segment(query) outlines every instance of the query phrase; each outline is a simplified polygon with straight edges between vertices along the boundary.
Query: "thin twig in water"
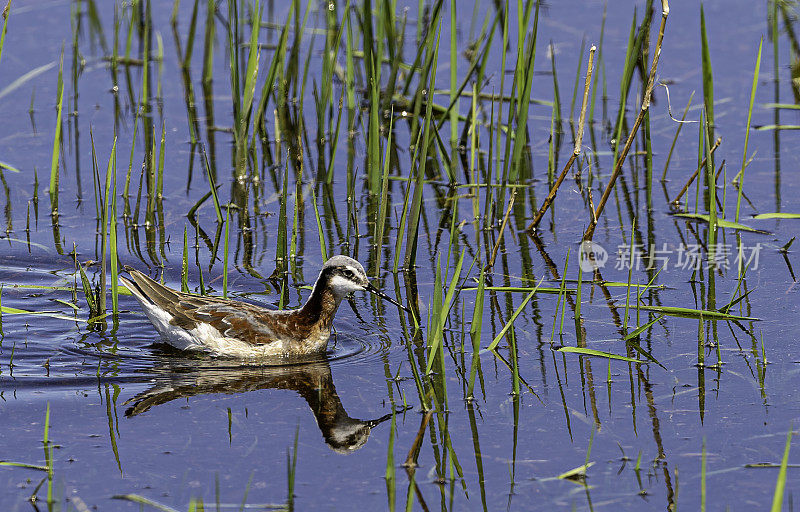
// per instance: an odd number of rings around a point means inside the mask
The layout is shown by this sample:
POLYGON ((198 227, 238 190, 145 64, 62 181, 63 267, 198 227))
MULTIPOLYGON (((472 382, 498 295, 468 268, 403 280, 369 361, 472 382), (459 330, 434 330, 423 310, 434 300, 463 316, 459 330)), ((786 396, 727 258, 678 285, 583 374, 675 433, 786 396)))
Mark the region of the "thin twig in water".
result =
POLYGON ((677 123, 698 123, 700 120, 687 120, 683 119, 679 120, 674 117, 671 111, 671 105, 669 91, 668 86, 664 82, 660 82, 659 85, 665 88, 666 92, 668 112, 669 115, 672 120, 677 123))
POLYGON ((668 0, 662 0, 662 18, 649 75, 648 81, 640 111, 630 132, 622 152, 619 156, 612 175, 596 209, 593 213, 593 217, 583 236, 583 240, 591 240, 597 224, 597 220, 601 214, 609 197, 632 145, 636 134, 646 114, 649 109, 654 80, 661 51, 666 22, 669 14, 669 9, 668 0))
POLYGON ((594 54, 597 48, 593 44, 590 50, 581 109, 579 118, 578 129, 573 153, 555 182, 549 193, 533 220, 529 225, 527 229, 531 232, 536 228, 554 200, 556 196, 558 189, 575 161, 580 154, 584 128, 584 123, 588 97, 593 71, 594 54))
POLYGON ((429 421, 433 414, 433 410, 429 410, 424 416, 421 422, 421 424, 414 441, 403 466, 407 468, 414 468, 417 466, 417 462, 416 462, 420 447, 424 436, 425 430, 429 421))
POLYGON ((493 267, 496 256, 498 252, 499 248, 508 219, 516 197, 517 191, 518 190, 514 189, 511 196, 507 209, 505 213, 503 221, 501 225, 499 235, 492 252, 489 262, 485 268, 489 268, 493 267))
MULTIPOLYGON (((700 170, 704 168, 706 164, 706 157, 701 162, 696 170, 675 198, 670 202, 673 204, 678 204, 683 195, 685 194, 698 175, 700 170)), ((721 142, 721 137, 715 141, 715 143, 710 151, 710 154, 713 154, 721 142)))

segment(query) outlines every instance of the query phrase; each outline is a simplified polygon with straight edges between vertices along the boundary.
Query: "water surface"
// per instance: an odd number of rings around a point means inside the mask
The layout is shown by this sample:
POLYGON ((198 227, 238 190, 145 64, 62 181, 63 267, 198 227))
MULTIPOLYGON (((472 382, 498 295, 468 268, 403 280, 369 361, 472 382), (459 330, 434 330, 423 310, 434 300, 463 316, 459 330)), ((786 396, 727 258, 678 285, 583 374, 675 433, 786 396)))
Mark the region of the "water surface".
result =
MULTIPOLYGON (((15 169, 1 169, 6 230, 0 240, 1 305, 37 314, 4 314, 0 350, 0 460, 45 466, 48 457, 42 443, 48 406, 53 472, 0 466, 0 507, 4 510, 140 510, 140 505, 112 498, 133 493, 183 511, 194 498, 211 505, 285 506, 292 457, 296 457, 294 504, 301 510, 412 508, 418 510, 630 510, 699 509, 704 457, 706 499, 712 509, 765 509, 771 502, 779 469, 746 467, 758 463, 780 464, 788 431, 798 422, 798 308, 794 250, 779 251, 797 232, 797 220, 752 220, 754 213, 800 212, 795 131, 751 130, 741 222, 770 234, 719 229, 719 244, 757 254, 740 285, 733 251, 713 271, 692 269, 685 251, 706 247, 707 226, 671 216, 669 204, 698 164, 698 123, 683 125, 663 187, 659 180, 678 125, 668 117, 665 89, 657 87, 650 120, 653 180, 648 188, 642 136, 638 140, 593 239, 610 253, 600 278, 626 283, 623 255, 633 239, 666 266, 640 301, 646 305, 717 309, 738 293, 750 292, 730 313, 760 320, 717 321, 666 316, 641 335, 639 343, 660 365, 630 351, 623 340, 627 288, 583 285, 579 328, 574 327, 575 296, 569 295, 561 334, 558 294, 537 293, 515 322, 495 353, 483 349, 473 364, 471 327, 478 270, 489 259, 468 186, 449 188, 444 168, 424 186, 416 268, 392 272, 407 182, 390 181, 387 238, 378 250, 373 235, 377 201, 367 179, 368 103, 358 97, 350 138, 346 90, 337 78, 327 118, 335 124, 340 95, 344 105, 337 147, 318 125, 315 93, 321 86, 327 5, 314 1, 300 38, 288 26, 307 85, 287 92, 289 116, 280 116, 273 98, 267 105, 270 157, 259 146, 246 178, 237 177, 225 4, 218 7, 211 83, 202 82, 206 6, 200 4, 193 58, 181 72, 194 3, 177 3, 178 49, 170 23, 172 2, 152 2, 152 54, 146 98, 141 63, 111 68, 115 13, 120 20, 119 51, 124 54, 131 13, 146 12, 144 3, 53 1, 12 4, 0 68, 0 161, 15 169), (232 296, 271 307, 301 305, 323 262, 314 204, 318 207, 327 255, 346 253, 362 261, 384 290, 420 307, 421 331, 399 309, 362 293, 343 303, 336 318, 336 335, 325 358, 309 363, 262 367, 166 350, 131 296, 121 295, 117 321, 88 326, 89 313, 71 252, 83 263, 102 259, 92 142, 102 183, 115 134, 120 262, 162 276, 166 284, 180 289, 184 231, 187 235, 190 290, 221 294, 224 230, 207 198, 191 222, 186 213, 210 190, 196 131, 216 174, 221 204, 232 203, 227 283, 232 296), (453 276, 458 254, 447 255, 452 231, 464 256, 463 283, 443 330, 444 354, 427 377, 430 306, 437 296, 436 267, 453 276), (54 217, 47 192, 56 120, 57 75, 63 46, 65 91, 58 210, 54 217), (163 197, 153 218, 146 218, 147 185, 139 182, 148 147, 160 148, 164 128, 163 197), (576 345, 646 361, 640 364, 560 352, 559 347, 576 345), (285 275, 277 273, 281 228, 297 242, 285 275), (421 434, 415 472, 401 467, 419 434, 427 404, 435 411, 421 434), (556 478, 590 461, 585 481, 556 478), (132 161, 128 218, 121 191, 132 161), (477 365, 473 397, 468 396, 472 364, 477 365), (332 155, 333 183, 323 182, 332 155), (284 137, 275 142, 276 122, 284 137), (196 101, 186 101, 190 84, 196 101)), ((489 279, 496 286, 559 286, 569 250, 568 280, 578 279, 577 245, 589 220, 587 190, 598 200, 613 168, 612 127, 618 113, 622 67, 635 7, 637 27, 647 7, 643 2, 568 2, 542 5, 528 124, 530 165, 516 181, 518 194, 489 279), (523 232, 547 192, 555 66, 564 132, 560 146, 552 144, 558 172, 573 150, 569 107, 579 61, 599 39, 604 8, 606 16, 591 137, 587 127, 579 182, 570 175, 535 239, 523 232)), ((793 10, 777 13, 778 37, 771 39, 773 4, 738 1, 704 6, 714 78, 714 136, 724 139, 715 156, 729 221, 738 199, 731 181, 741 167, 751 81, 760 39, 765 37, 752 125, 797 124, 795 111, 770 108, 767 103, 796 103, 793 10)), ((657 77, 669 86, 672 114, 679 118, 694 91, 687 119, 699 120, 703 95, 699 6, 673 2, 657 77)), ((451 26, 449 4, 445 2, 435 90, 450 87, 450 32, 456 32, 459 78, 471 67, 462 52, 495 17, 495 2, 464 2, 451 26)), ((281 2, 264 2, 257 99, 290 10, 281 2)), ((491 343, 527 294, 486 291, 480 348, 491 343)), ((403 179, 414 172, 410 120, 394 119, 392 176, 403 179)), ((511 73, 503 73, 497 33, 481 91, 512 94, 511 73)), ((398 2, 398 26, 406 13, 404 60, 415 57, 418 22, 430 17, 413 2, 398 2)), ((627 126, 633 123, 643 80, 636 70, 627 108, 627 126)), ((512 12, 507 69, 514 69, 518 12, 512 12)), ((250 30, 247 2, 240 5, 243 63, 250 30)), ((130 56, 142 59, 145 38, 134 28, 130 56)), ((650 312, 630 310, 630 327, 656 318, 650 312)), ((641 266, 632 273, 632 283, 646 284, 655 274, 641 266)), ((452 153, 457 183, 468 183, 469 172, 452 153)), ((480 129, 481 159, 489 159, 489 128, 480 129)), ((787 494, 797 495, 797 468, 788 469, 787 494)), ((692 186, 687 205, 704 204, 704 192, 692 186)), ((496 243, 504 207, 487 235, 496 243)), ((467 116, 472 99, 464 96, 457 110, 467 116)), ((98 264, 85 267, 90 279, 98 281, 98 264)), ((481 102, 481 116, 491 116, 492 101, 481 102)), ((446 147, 450 140, 449 123, 439 128, 446 147)), ((428 156, 443 166, 444 153, 432 151, 428 156)), ((653 43, 661 9, 654 5, 653 43)), ((338 65, 346 66, 343 34, 338 65)), ((436 104, 447 105, 449 96, 435 94, 436 104)), ((481 213, 486 189, 477 191, 481 213)), ((352 26, 360 49, 361 28, 352 26)))

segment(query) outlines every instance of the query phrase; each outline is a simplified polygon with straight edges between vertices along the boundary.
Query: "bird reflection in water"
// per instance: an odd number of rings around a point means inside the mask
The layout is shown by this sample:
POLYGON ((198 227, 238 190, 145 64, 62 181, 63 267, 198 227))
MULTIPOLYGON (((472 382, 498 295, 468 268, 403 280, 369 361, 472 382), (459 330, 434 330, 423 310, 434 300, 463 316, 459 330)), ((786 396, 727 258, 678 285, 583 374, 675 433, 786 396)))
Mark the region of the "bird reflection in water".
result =
MULTIPOLYGON (((205 394, 234 394, 263 389, 280 389, 293 390, 303 397, 312 411, 325 441, 330 448, 339 453, 346 454, 361 448, 368 440, 372 428, 391 418, 391 413, 372 420, 362 420, 350 417, 345 410, 335 389, 328 360, 288 366, 240 366, 231 361, 204 360, 199 368, 196 360, 161 364, 151 370, 158 374, 153 386, 125 402, 129 406, 124 415, 130 417, 143 413, 153 407, 176 399, 205 394)), ((403 412, 406 408, 400 408, 397 412, 403 412)))

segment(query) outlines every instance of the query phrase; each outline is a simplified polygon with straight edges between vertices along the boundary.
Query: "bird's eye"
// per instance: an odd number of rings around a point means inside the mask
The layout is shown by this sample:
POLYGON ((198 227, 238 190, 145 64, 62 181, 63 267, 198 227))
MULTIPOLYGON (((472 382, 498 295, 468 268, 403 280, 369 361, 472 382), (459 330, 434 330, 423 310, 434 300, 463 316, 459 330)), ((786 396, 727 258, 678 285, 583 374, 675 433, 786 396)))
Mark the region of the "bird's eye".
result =
POLYGON ((352 270, 348 269, 344 269, 343 272, 344 276, 350 278, 354 277, 354 274, 352 270))

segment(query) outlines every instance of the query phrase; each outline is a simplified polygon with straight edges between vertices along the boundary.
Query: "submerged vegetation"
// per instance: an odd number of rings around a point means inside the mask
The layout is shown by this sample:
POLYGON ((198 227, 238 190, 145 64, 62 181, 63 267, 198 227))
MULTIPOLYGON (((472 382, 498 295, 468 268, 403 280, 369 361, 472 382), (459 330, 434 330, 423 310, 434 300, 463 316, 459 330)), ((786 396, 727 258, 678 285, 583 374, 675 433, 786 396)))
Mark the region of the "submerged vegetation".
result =
MULTIPOLYGON (((705 508, 707 492, 723 503, 736 503, 735 494, 707 482, 707 466, 755 472, 716 439, 723 461, 707 460, 706 436, 739 406, 737 396, 720 405, 733 377, 756 391, 758 411, 782 405, 766 371, 784 349, 771 340, 797 326, 762 326, 758 319, 774 320, 770 299, 753 290, 796 281, 788 255, 794 235, 783 237, 798 214, 784 211, 780 165, 782 132, 798 127, 780 123, 780 111, 798 108, 799 82, 791 80, 794 104, 783 104, 778 41, 790 41, 796 74, 795 10, 788 1, 768 1, 769 41, 774 52, 772 122, 756 128, 772 136, 773 149, 750 128, 763 94, 762 41, 740 54, 734 70, 749 86, 735 108, 721 99, 712 38, 715 20, 702 6, 672 5, 667 0, 639 2, 625 22, 607 19, 607 5, 597 19, 568 20, 574 31, 555 35, 545 4, 537 0, 452 1, 174 0, 170 8, 150 0, 108 3, 74 0, 69 3, 71 40, 48 50, 48 64, 0 83, 0 110, 10 95, 30 91, 30 129, 38 140, 47 134, 49 151, 11 152, 0 161, 10 262, 0 277, 0 397, 30 376, 67 354, 85 366, 60 370, 92 376, 108 415, 108 435, 119 477, 115 499, 163 510, 183 509, 131 490, 118 445, 117 397, 140 393, 136 372, 164 376, 147 347, 143 370, 126 359, 137 318, 117 281, 124 263, 152 270, 191 293, 258 298, 280 308, 297 306, 315 277, 305 272, 336 253, 361 260, 371 278, 409 307, 411 314, 370 297, 352 301, 361 328, 341 327, 341 339, 368 337, 381 348, 363 377, 389 411, 375 454, 385 454, 385 486, 371 481, 361 493, 385 492, 378 506, 395 509, 511 509, 514 495, 544 492, 544 508, 570 504, 594 510, 593 494, 630 508, 655 493, 661 508, 705 508), (677 8, 680 20, 697 17, 700 28, 692 42, 699 69, 690 84, 675 83, 670 33, 677 8), (19 369, 20 346, 38 317, 69 334, 80 349, 60 349, 62 337, 51 335, 45 359, 27 356, 19 369), (624 499, 612 489, 616 471, 598 461, 617 457, 625 470, 634 445, 639 452, 624 499), (52 273, 35 281, 9 269, 30 255, 52 273), (756 181, 765 179, 751 144, 774 159, 773 191, 756 181), (49 206, 39 204, 39 173, 50 156, 49 206), (394 452, 411 447, 402 466, 394 452), (789 276, 775 277, 784 260, 789 276), (740 160, 729 174, 726 159, 740 160), (697 461, 678 457, 701 451, 697 461), (684 434, 692 445, 674 443, 684 434)), ((333 495, 340 489, 312 473, 296 426, 292 444, 276 447, 287 467, 279 497, 277 478, 266 487, 280 509, 313 508, 319 500, 304 482, 333 495)), ((791 499, 790 424, 773 424, 755 444, 782 455, 778 475, 765 476, 747 498, 780 510, 791 499)), ((315 391, 254 379, 216 382, 220 370, 180 367, 196 384, 155 401, 274 388, 296 390, 314 410, 315 391)), ((209 481, 210 469, 188 510, 246 489, 242 509, 251 491, 249 482, 209 481)), ((24 6, 8 1, 0 35, 0 70, 15 50, 15 10, 24 6)), ((0 463, 47 473, 47 504, 52 507, 54 466, 47 405, 44 464, 0 463)), ((228 444, 233 445, 232 425, 251 413, 238 416, 227 408, 228 444)), ((139 346, 153 341, 151 331, 141 331, 139 346)))

